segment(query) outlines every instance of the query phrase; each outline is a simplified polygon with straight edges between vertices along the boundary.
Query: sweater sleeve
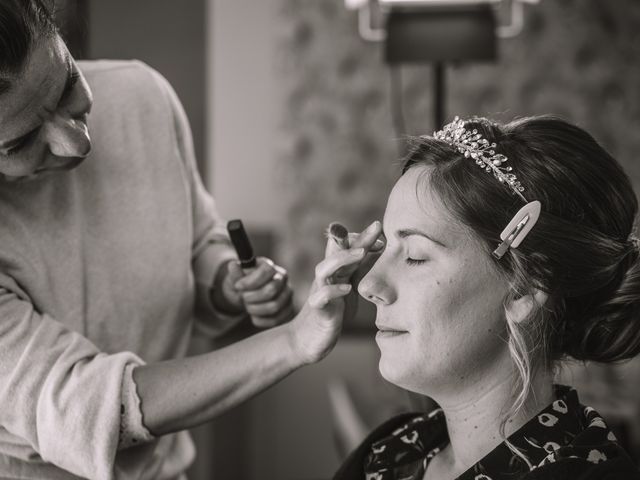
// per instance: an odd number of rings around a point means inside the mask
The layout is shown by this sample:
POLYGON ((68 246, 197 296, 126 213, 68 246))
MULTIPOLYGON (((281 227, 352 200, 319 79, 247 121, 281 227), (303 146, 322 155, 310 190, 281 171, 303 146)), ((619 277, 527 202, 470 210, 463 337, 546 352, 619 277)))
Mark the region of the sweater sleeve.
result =
POLYGON ((120 433, 118 451, 147 443, 153 441, 156 437, 150 433, 144 424, 141 406, 141 400, 137 391, 137 386, 133 378, 133 370, 138 365, 130 364, 125 369, 122 385, 122 394, 120 414, 121 418, 120 433))
POLYGON ((211 291, 217 271, 225 263, 230 260, 237 260, 237 256, 231 245, 226 228, 226 222, 218 212, 214 199, 206 190, 198 172, 191 131, 186 114, 173 88, 157 71, 149 69, 164 93, 172 112, 179 156, 184 164, 191 200, 193 226, 192 239, 192 267, 194 275, 196 291, 196 319, 195 330, 213 338, 223 335, 242 319, 247 317, 247 314, 229 315, 217 310, 211 300, 211 291))
MULTIPOLYGON (((112 354, 101 353, 94 344, 80 334, 67 328, 48 314, 37 311, 26 296, 14 282, 14 288, 6 287, 13 282, 10 278, 0 275, 0 378, 0 425, 11 433, 24 439, 44 460, 78 476, 99 480, 116 478, 116 455, 119 437, 121 395, 123 374, 128 364, 143 364, 135 354, 127 352, 112 354)), ((145 457, 137 458, 138 465, 127 464, 128 471, 144 468, 145 457)))

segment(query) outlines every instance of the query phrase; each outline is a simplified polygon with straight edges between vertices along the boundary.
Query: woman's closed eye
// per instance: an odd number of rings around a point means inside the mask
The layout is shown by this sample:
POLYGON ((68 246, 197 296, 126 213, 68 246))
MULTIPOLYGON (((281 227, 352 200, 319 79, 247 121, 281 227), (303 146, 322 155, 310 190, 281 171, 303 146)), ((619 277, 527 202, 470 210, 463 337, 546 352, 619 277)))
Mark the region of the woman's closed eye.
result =
POLYGON ((426 260, 428 259, 416 259, 409 257, 408 256, 405 260, 406 263, 411 266, 415 266, 423 264, 428 261, 426 260))

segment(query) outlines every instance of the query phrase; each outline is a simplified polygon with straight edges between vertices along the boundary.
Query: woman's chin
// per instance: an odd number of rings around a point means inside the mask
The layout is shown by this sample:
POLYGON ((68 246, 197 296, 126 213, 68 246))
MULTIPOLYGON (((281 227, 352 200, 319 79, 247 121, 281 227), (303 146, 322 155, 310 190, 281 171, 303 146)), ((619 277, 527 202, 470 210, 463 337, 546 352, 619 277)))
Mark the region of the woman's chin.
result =
POLYGON ((391 356, 382 352, 379 362, 379 370, 382 377, 389 382, 405 389, 403 380, 406 374, 398 363, 398 359, 391 358, 391 356))
POLYGON ((439 382, 430 375, 434 372, 428 372, 420 367, 413 365, 413 366, 403 363, 407 356, 394 356, 387 354, 383 351, 380 358, 378 367, 381 375, 385 380, 394 385, 403 389, 423 395, 427 395, 439 382))

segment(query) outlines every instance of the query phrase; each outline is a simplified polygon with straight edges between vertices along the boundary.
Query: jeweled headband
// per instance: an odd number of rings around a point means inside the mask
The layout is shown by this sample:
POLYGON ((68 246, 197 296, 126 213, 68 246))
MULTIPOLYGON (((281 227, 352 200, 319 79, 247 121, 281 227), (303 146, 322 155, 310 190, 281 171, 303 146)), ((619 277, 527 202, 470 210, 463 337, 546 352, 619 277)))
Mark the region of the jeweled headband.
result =
POLYGON ((496 153, 496 143, 491 143, 480 134, 477 129, 467 130, 465 126, 465 121, 456 116, 453 121, 446 125, 440 130, 434 133, 434 138, 445 142, 454 147, 467 158, 474 160, 477 165, 487 172, 492 174, 499 182, 506 185, 526 203, 515 215, 500 235, 501 242, 493 252, 494 256, 499 259, 511 248, 517 248, 534 226, 540 216, 541 206, 539 201, 529 202, 522 193, 525 189, 512 171, 512 167, 502 165, 509 160, 505 155, 496 153))
POLYGON ((502 165, 509 159, 504 155, 495 152, 496 143, 491 143, 480 134, 477 129, 469 130, 465 129, 465 121, 456 116, 453 121, 443 127, 443 129, 434 133, 434 138, 441 140, 449 144, 455 148, 466 157, 474 160, 476 164, 485 170, 486 172, 493 173, 494 177, 511 188, 513 192, 519 196, 523 201, 528 202, 522 193, 524 190, 514 173, 512 173, 512 167, 502 165))

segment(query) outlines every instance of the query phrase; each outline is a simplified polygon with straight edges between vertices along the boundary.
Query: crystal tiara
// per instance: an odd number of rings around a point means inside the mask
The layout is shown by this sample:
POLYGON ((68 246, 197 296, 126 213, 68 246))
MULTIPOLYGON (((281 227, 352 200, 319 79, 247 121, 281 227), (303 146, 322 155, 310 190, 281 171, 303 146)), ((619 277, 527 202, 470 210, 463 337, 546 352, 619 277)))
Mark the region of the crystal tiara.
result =
POLYGON ((510 166, 501 166, 508 160, 506 156, 495 152, 496 143, 491 143, 480 134, 477 129, 469 130, 465 129, 465 121, 456 116, 453 121, 446 125, 440 130, 434 133, 434 138, 445 142, 454 147, 467 158, 473 159, 477 165, 484 169, 486 172, 493 173, 494 177, 507 186, 524 201, 528 202, 521 192, 525 191, 524 190, 510 166))

